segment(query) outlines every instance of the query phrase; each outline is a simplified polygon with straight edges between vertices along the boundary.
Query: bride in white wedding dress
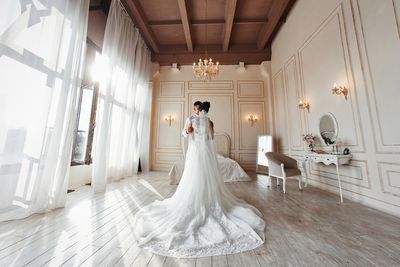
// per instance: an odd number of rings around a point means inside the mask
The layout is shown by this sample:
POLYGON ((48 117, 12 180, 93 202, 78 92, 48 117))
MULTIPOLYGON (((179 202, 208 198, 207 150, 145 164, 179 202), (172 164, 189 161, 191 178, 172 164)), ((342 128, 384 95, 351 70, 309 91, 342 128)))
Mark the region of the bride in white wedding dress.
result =
POLYGON ((213 142, 213 126, 207 115, 209 107, 209 102, 204 102, 199 116, 192 119, 193 132, 189 136, 189 143, 184 171, 180 182, 174 195, 170 198, 159 201, 158 200, 143 208, 135 215, 134 224, 134 234, 139 246, 159 255, 186 258, 230 254, 254 249, 264 243, 264 234, 265 224, 261 214, 256 208, 236 198, 225 185, 220 175, 217 160, 217 156, 213 142))

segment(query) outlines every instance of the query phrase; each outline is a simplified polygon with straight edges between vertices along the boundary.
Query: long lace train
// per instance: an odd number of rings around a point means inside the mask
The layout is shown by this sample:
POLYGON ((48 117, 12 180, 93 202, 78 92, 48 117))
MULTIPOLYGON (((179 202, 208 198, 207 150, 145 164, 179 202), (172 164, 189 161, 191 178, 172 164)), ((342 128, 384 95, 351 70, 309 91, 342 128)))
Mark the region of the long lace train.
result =
POLYGON ((197 128, 201 127, 199 123, 195 124, 195 134, 189 145, 186 157, 185 168, 179 185, 174 195, 170 198, 160 201, 156 201, 141 209, 135 216, 135 225, 134 234, 139 246, 149 250, 154 253, 166 256, 179 257, 201 257, 236 253, 253 249, 264 243, 264 234, 265 224, 260 212, 252 206, 236 198, 225 185, 220 175, 214 146, 208 132, 197 128))

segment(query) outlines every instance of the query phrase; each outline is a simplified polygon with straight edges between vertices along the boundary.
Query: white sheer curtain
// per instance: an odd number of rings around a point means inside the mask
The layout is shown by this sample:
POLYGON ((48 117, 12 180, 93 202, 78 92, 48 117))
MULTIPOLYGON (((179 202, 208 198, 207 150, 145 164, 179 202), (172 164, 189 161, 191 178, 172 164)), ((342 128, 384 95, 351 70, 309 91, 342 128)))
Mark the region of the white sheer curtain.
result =
POLYGON ((89 0, 2 0, 0 11, 0 206, 0 221, 22 218, 32 214, 64 206, 66 197, 74 127, 76 116, 77 93, 81 80, 81 68, 85 45, 89 5, 89 0))
POLYGON ((151 64, 150 53, 145 44, 119 0, 112 0, 107 22, 102 54, 104 67, 97 74, 100 78, 100 91, 96 122, 93 158, 93 168, 92 185, 95 192, 101 192, 105 190, 107 182, 129 176, 137 172, 141 146, 145 145, 142 136, 148 126, 148 108, 151 91, 149 87, 149 80, 151 64))

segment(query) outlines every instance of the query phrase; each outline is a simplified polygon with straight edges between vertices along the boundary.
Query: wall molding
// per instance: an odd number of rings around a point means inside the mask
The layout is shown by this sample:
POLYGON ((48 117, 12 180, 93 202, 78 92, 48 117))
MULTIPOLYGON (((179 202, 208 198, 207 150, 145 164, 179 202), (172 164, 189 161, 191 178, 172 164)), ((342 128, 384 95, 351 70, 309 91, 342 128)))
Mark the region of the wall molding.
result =
MULTIPOLYGON (((341 182, 344 184, 348 184, 358 186, 367 189, 371 189, 370 178, 368 174, 368 162, 365 160, 357 160, 353 159, 349 165, 340 165, 340 172, 341 182), (359 177, 349 175, 346 170, 351 168, 358 169, 360 174, 359 177)), ((315 176, 322 177, 330 180, 337 184, 337 178, 336 169, 335 165, 331 165, 330 164, 331 168, 327 168, 323 165, 318 165, 325 167, 316 169, 316 164, 311 164, 311 168, 307 168, 310 170, 310 175, 315 176)))
POLYGON ((287 100, 285 86, 283 73, 283 69, 281 67, 273 77, 273 84, 274 114, 275 115, 274 122, 275 127, 274 147, 280 151, 278 152, 286 151, 290 151, 290 142, 288 121, 287 112, 287 100), (282 102, 283 100, 283 115, 285 118, 283 122, 285 129, 281 129, 277 131, 278 127, 279 114, 279 109, 277 106, 279 105, 278 98, 278 90, 281 90, 283 95, 282 102), (280 78, 281 88, 276 87, 277 82, 275 81, 280 78), (281 138, 283 139, 279 140, 277 139, 281 130, 282 131, 281 138), (284 140, 287 145, 282 145, 284 140), (282 138, 283 136, 286 140, 282 138))
MULTIPOLYGON (((349 198, 357 202, 361 202, 365 204, 371 204, 367 199, 375 201, 378 203, 381 203, 387 205, 387 211, 389 211, 391 206, 392 207, 400 208, 400 205, 381 199, 379 199, 373 196, 364 194, 361 193, 347 188, 342 188, 344 197, 349 198), (356 198, 351 195, 356 195, 360 197, 361 198, 356 198)), ((339 195, 338 191, 336 187, 328 183, 322 182, 318 180, 313 179, 309 179, 310 184, 313 186, 315 185, 320 188, 324 190, 326 190, 334 194, 339 196, 339 195)), ((400 215, 400 213, 396 213, 396 217, 400 215)), ((380 209, 382 208, 376 207, 380 209)), ((390 212, 393 213, 393 211, 390 212)))
POLYGON ((380 161, 378 161, 377 164, 379 171, 379 177, 381 189, 382 193, 396 197, 400 197, 400 187, 398 186, 393 186, 391 181, 390 178, 390 173, 396 173, 399 177, 400 180, 400 165, 399 163, 395 163, 380 161))
POLYGON ((181 153, 174 153, 169 151, 167 152, 163 152, 157 151, 155 152, 156 160, 157 164, 168 164, 168 165, 172 164, 177 161, 183 159, 183 155, 181 151, 181 153))
POLYGON ((264 83, 263 81, 247 80, 238 80, 237 83, 237 92, 238 98, 260 98, 260 97, 264 98, 264 83), (256 90, 258 89, 258 93, 254 94, 247 94, 244 92, 246 89, 247 88, 242 88, 246 85, 254 85, 258 87, 256 90))
MULTIPOLYGON (((400 11, 400 2, 396 0, 369 1, 347 0, 318 5, 321 12, 312 14, 312 18, 304 21, 301 16, 314 5, 311 1, 306 1, 296 9, 278 35, 273 46, 275 59, 272 63, 274 74, 273 87, 276 125, 275 132, 277 137, 286 140, 286 132, 289 131, 289 142, 284 144, 280 151, 297 158, 301 158, 303 154, 296 139, 298 124, 291 123, 298 120, 298 116, 292 107, 296 97, 309 101, 311 106, 310 113, 302 112, 304 132, 318 132, 318 121, 320 113, 333 112, 338 119, 342 148, 349 147, 354 157, 349 166, 340 166, 340 172, 344 196, 350 196, 359 202, 390 212, 400 213, 400 137, 399 126, 394 119, 400 108, 394 100, 400 96, 397 91, 400 49, 398 45, 400 37, 399 17, 400 11), (343 98, 334 96, 330 99, 330 91, 331 81, 350 88, 349 100, 342 103, 343 98), (291 111, 289 125, 295 129, 285 128, 286 115, 282 109, 286 105, 286 112, 291 111), (295 76, 297 74, 299 83, 298 90, 295 90, 295 76), (285 79, 282 83, 282 71, 285 79), (293 69, 297 64, 297 72, 293 69)), ((335 166, 316 165, 309 163, 308 171, 310 183, 324 189, 338 194, 338 184, 335 166)))
POLYGON ((183 81, 162 81, 160 82, 159 93, 159 97, 166 98, 184 98, 185 96, 185 82, 183 81), (165 92, 171 89, 170 87, 174 85, 178 87, 177 94, 173 94, 169 93, 165 92))
POLYGON ((161 123, 166 123, 163 121, 161 121, 163 117, 162 118, 161 109, 162 105, 169 105, 174 104, 178 106, 180 106, 180 114, 177 116, 179 121, 179 132, 184 127, 183 123, 183 119, 182 119, 184 111, 184 102, 182 101, 173 101, 175 102, 169 101, 160 101, 158 102, 157 115, 157 119, 156 140, 156 149, 168 148, 171 149, 181 149, 182 145, 182 140, 180 137, 179 144, 180 145, 174 146, 160 146, 160 137, 161 139, 160 133, 161 123))
MULTIPOLYGON (((216 93, 218 92, 189 92, 188 95, 188 99, 187 103, 188 107, 188 110, 193 110, 191 109, 194 98, 193 100, 192 98, 196 96, 199 98, 201 98, 205 96, 229 97, 230 105, 231 108, 232 106, 232 110, 230 118, 230 122, 231 132, 227 132, 227 134, 229 134, 232 141, 231 142, 231 150, 233 150, 236 148, 235 143, 235 115, 234 98, 234 94, 230 92, 216 93)), ((212 104, 211 106, 211 110, 213 108, 212 104)))
POLYGON ((354 76, 353 66, 351 65, 350 50, 348 43, 347 31, 343 16, 343 2, 317 27, 317 28, 306 41, 298 50, 299 64, 302 86, 304 93, 306 99, 307 97, 307 87, 304 80, 305 74, 303 63, 303 52, 319 35, 331 23, 337 18, 337 24, 340 34, 340 41, 342 50, 347 82, 347 86, 349 87, 350 93, 348 97, 351 102, 351 106, 353 124, 356 125, 355 130, 355 144, 344 144, 354 152, 365 153, 365 148, 364 137, 362 131, 362 127, 357 96, 354 89, 355 88, 353 74, 354 76))
MULTIPOLYGON (((365 38, 365 32, 362 15, 360 9, 359 0, 353 0, 355 4, 352 2, 352 10, 355 27, 357 44, 359 52, 360 62, 365 66, 362 70, 362 72, 365 84, 367 97, 368 101, 368 107, 372 128, 374 135, 374 140, 375 148, 377 152, 382 154, 389 153, 400 154, 400 137, 398 143, 392 144, 386 144, 383 139, 382 127, 381 118, 380 112, 377 104, 377 100, 375 92, 377 87, 374 81, 371 67, 367 44, 365 38)), ((400 32, 398 24, 398 19, 396 15, 395 5, 393 2, 393 7, 398 30, 400 39, 400 32)))
MULTIPOLYGON (((299 128, 297 130, 299 131, 299 135, 295 137, 293 134, 290 135, 290 142, 291 150, 304 150, 303 144, 301 141, 301 134, 304 133, 302 115, 301 117, 302 112, 299 112, 298 105, 298 101, 303 98, 299 98, 301 93, 300 91, 298 78, 298 74, 296 62, 296 56, 292 55, 289 59, 284 65, 283 69, 287 95, 287 111, 286 109, 287 114, 291 114, 288 110, 294 108, 297 110, 296 115, 296 119, 291 116, 288 117, 289 121, 289 133, 293 133, 293 129, 296 122, 296 120, 299 124, 299 128), (288 69, 290 65, 293 65, 294 74, 295 98, 294 104, 290 100, 290 96, 288 88, 289 80, 288 69), (298 143, 298 145, 294 144, 298 143)), ((293 94, 293 89, 291 91, 293 94)))
POLYGON ((189 83, 188 89, 189 91, 198 90, 232 90, 234 89, 234 85, 233 80, 219 80, 217 81, 209 81, 205 83, 206 82, 198 81, 191 81, 187 82, 189 83))
POLYGON ((261 107, 262 112, 261 116, 263 116, 255 123, 262 123, 262 130, 263 132, 258 134, 257 136, 262 134, 266 132, 266 121, 265 102, 263 101, 254 101, 238 100, 238 104, 239 130, 239 150, 254 150, 258 147, 256 146, 245 146, 243 143, 243 137, 248 138, 246 137, 245 137, 243 133, 244 133, 243 126, 248 123, 247 121, 243 122, 243 117, 247 115, 242 112, 242 105, 249 105, 249 104, 253 106, 260 105, 261 107))
POLYGON ((243 169, 248 170, 254 171, 256 168, 256 164, 257 154, 255 153, 246 153, 240 152, 239 155, 239 160, 238 160, 240 164, 243 169))
POLYGON ((182 66, 180 73, 171 73, 170 68, 160 67, 159 74, 154 82, 152 122, 151 170, 168 170, 181 153, 183 141, 178 132, 178 128, 182 129, 186 118, 193 113, 193 101, 211 101, 210 118, 214 121, 216 130, 225 132, 231 137, 231 158, 238 161, 240 153, 246 153, 241 156, 246 162, 245 169, 253 170, 255 165, 255 157, 247 154, 256 153, 256 135, 272 130, 270 96, 272 92, 269 75, 260 72, 259 66, 249 66, 249 71, 238 75, 235 66, 222 66, 224 73, 222 80, 216 79, 205 82, 194 79, 191 70, 191 66, 182 66), (241 117, 252 112, 257 113, 259 120, 252 129, 245 118, 241 117), (163 117, 174 111, 176 118, 175 123, 169 128, 163 117), (166 157, 171 152, 171 160, 166 157), (254 102, 256 106, 253 109, 254 102))
POLYGON ((400 16, 399 18, 400 14, 399 14, 400 9, 400 5, 397 1, 397 5, 395 1, 396 0, 392 0, 393 8, 395 16, 396 24, 399 37, 400 40, 400 16))

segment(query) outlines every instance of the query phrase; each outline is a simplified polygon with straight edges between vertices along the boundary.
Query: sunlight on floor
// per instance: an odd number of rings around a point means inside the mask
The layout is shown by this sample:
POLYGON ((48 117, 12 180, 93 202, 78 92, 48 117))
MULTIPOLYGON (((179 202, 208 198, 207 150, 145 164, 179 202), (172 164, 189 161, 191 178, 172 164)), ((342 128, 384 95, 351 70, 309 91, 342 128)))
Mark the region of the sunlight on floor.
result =
POLYGON ((139 183, 143 185, 148 189, 159 196, 162 200, 163 199, 165 198, 152 186, 150 186, 152 185, 145 180, 141 179, 140 178, 139 183))

